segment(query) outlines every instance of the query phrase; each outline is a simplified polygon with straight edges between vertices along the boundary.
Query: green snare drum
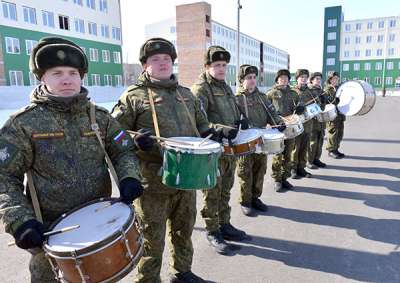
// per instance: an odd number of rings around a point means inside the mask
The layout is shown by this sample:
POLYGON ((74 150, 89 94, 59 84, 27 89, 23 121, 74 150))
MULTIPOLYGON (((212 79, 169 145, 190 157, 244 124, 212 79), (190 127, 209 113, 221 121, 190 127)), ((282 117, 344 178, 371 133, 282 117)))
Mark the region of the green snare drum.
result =
POLYGON ((163 170, 162 183, 171 188, 186 190, 191 190, 213 188, 217 182, 219 158, 222 151, 221 145, 219 143, 209 140, 200 145, 203 140, 202 138, 190 137, 170 137, 172 139, 184 142, 184 144, 176 143, 169 141, 165 143, 163 158, 163 170))

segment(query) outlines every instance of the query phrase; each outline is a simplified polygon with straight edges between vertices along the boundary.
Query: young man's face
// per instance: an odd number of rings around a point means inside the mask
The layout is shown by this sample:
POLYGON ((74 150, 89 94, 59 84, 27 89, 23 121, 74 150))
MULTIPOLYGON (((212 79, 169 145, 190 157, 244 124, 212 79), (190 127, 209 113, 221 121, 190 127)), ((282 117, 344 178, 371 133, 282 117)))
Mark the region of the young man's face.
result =
POLYGON ((280 76, 279 76, 277 80, 277 84, 280 86, 287 86, 289 82, 289 79, 287 75, 282 75, 280 76))
POLYGON ((302 75, 297 78, 297 82, 299 85, 303 85, 307 84, 308 76, 305 74, 302 75))
POLYGON ((225 61, 216 61, 207 66, 206 64, 206 69, 209 74, 214 78, 218 80, 225 80, 227 68, 227 62, 225 61))
POLYGON ((80 92, 82 80, 78 69, 72 67, 64 66, 59 66, 48 69, 44 74, 41 79, 48 91, 54 95, 68 97, 76 94, 80 92))
POLYGON ((333 76, 330 80, 331 85, 336 86, 338 84, 339 78, 338 76, 333 76))
POLYGON ((314 77, 312 81, 311 80, 312 85, 317 86, 321 86, 321 82, 322 78, 319 76, 315 76, 317 77, 314 77))
POLYGON ((156 55, 149 56, 146 61, 146 62, 143 66, 144 70, 148 73, 150 77, 160 80, 165 80, 170 79, 171 76, 173 72, 173 64, 171 56, 167 54, 154 54, 156 55))
POLYGON ((257 82, 257 78, 256 74, 251 73, 245 76, 243 81, 242 84, 244 88, 245 89, 249 92, 251 93, 252 92, 255 90, 257 82))

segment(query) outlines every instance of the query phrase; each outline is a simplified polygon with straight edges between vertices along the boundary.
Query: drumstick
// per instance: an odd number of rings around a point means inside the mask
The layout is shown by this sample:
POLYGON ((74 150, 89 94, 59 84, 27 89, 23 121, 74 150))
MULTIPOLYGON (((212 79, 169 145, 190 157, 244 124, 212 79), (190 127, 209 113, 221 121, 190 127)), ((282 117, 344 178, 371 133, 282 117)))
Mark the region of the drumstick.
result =
POLYGON ((232 129, 236 129, 236 128, 231 126, 220 124, 219 125, 218 123, 214 125, 217 127, 225 128, 232 129))
MULTIPOLYGON (((241 128, 242 124, 240 123, 239 125, 238 132, 241 132, 241 128)), ((243 114, 240 115, 240 120, 244 119, 243 118, 243 114)))
MULTIPOLYGON (((195 144, 187 142, 186 142, 179 140, 170 138, 158 137, 151 135, 149 137, 156 140, 165 141, 175 143, 187 145, 193 146, 195 144)), ((128 133, 131 134, 137 135, 138 134, 143 134, 135 131, 133 131, 127 130, 128 133)))
POLYGON ((0 213, 3 212, 7 211, 7 210, 20 207, 20 205, 16 205, 16 206, 7 207, 2 209, 0 209, 0 213))
POLYGON ((210 139, 213 135, 214 134, 209 134, 208 136, 201 141, 198 145, 199 146, 203 145, 204 143, 210 139))
MULTIPOLYGON (((80 225, 73 225, 75 226, 71 226, 59 229, 60 230, 54 230, 43 233, 44 236, 50 236, 67 232, 80 228, 80 225)), ((8 243, 8 245, 9 247, 15 245, 15 241, 12 241, 8 243)))

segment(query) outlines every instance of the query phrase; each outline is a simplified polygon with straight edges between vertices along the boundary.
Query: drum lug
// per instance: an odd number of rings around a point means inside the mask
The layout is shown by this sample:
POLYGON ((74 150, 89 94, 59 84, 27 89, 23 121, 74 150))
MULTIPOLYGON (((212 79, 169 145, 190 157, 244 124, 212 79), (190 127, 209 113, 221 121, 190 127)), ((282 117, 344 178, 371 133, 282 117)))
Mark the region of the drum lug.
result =
POLYGON ((210 187, 211 185, 211 183, 210 176, 208 173, 207 178, 207 182, 210 187))
POLYGON ((124 230, 122 229, 120 230, 122 237, 123 241, 125 245, 127 252, 126 257, 131 259, 135 256, 132 253, 132 252, 129 245, 129 241, 124 230))
POLYGON ((55 275, 55 279, 58 281, 62 282, 61 279, 62 281, 62 276, 60 276, 59 270, 54 263, 51 258, 46 252, 45 255, 46 258, 49 262, 52 270, 55 275))
POLYGON ((73 251, 72 254, 73 257, 75 262, 75 267, 77 270, 82 280, 82 283, 88 283, 89 279, 90 281, 90 276, 84 274, 83 265, 81 260, 77 258, 77 255, 75 251, 73 251))
POLYGON ((179 185, 180 181, 180 177, 179 172, 176 177, 176 181, 175 184, 178 185, 179 185))
POLYGON ((220 177, 221 176, 219 168, 217 168, 217 177, 220 177))
POLYGON ((176 156, 177 163, 179 164, 181 160, 181 154, 179 151, 176 156))

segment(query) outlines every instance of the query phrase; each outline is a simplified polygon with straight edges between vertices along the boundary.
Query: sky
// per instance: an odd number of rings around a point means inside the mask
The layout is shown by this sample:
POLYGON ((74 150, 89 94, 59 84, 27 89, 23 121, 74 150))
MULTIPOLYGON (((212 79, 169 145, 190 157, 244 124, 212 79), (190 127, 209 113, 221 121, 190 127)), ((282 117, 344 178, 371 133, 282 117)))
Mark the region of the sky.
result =
MULTIPOLYGON (((281 0, 241 0, 240 25, 241 32, 245 33, 260 40, 286 51, 290 54, 291 71, 301 68, 307 68, 312 71, 321 71, 322 67, 323 23, 325 7, 334 6, 341 6, 344 13, 344 20, 348 20, 392 16, 400 16, 400 0, 281 0)), ((200 1, 180 0, 121 0, 123 44, 123 55, 126 63, 137 63, 140 46, 145 41, 144 29, 145 25, 167 19, 175 16, 175 6, 200 1)), ((237 0, 206 0, 212 7, 212 19, 223 24, 236 29, 237 23, 237 0)))

